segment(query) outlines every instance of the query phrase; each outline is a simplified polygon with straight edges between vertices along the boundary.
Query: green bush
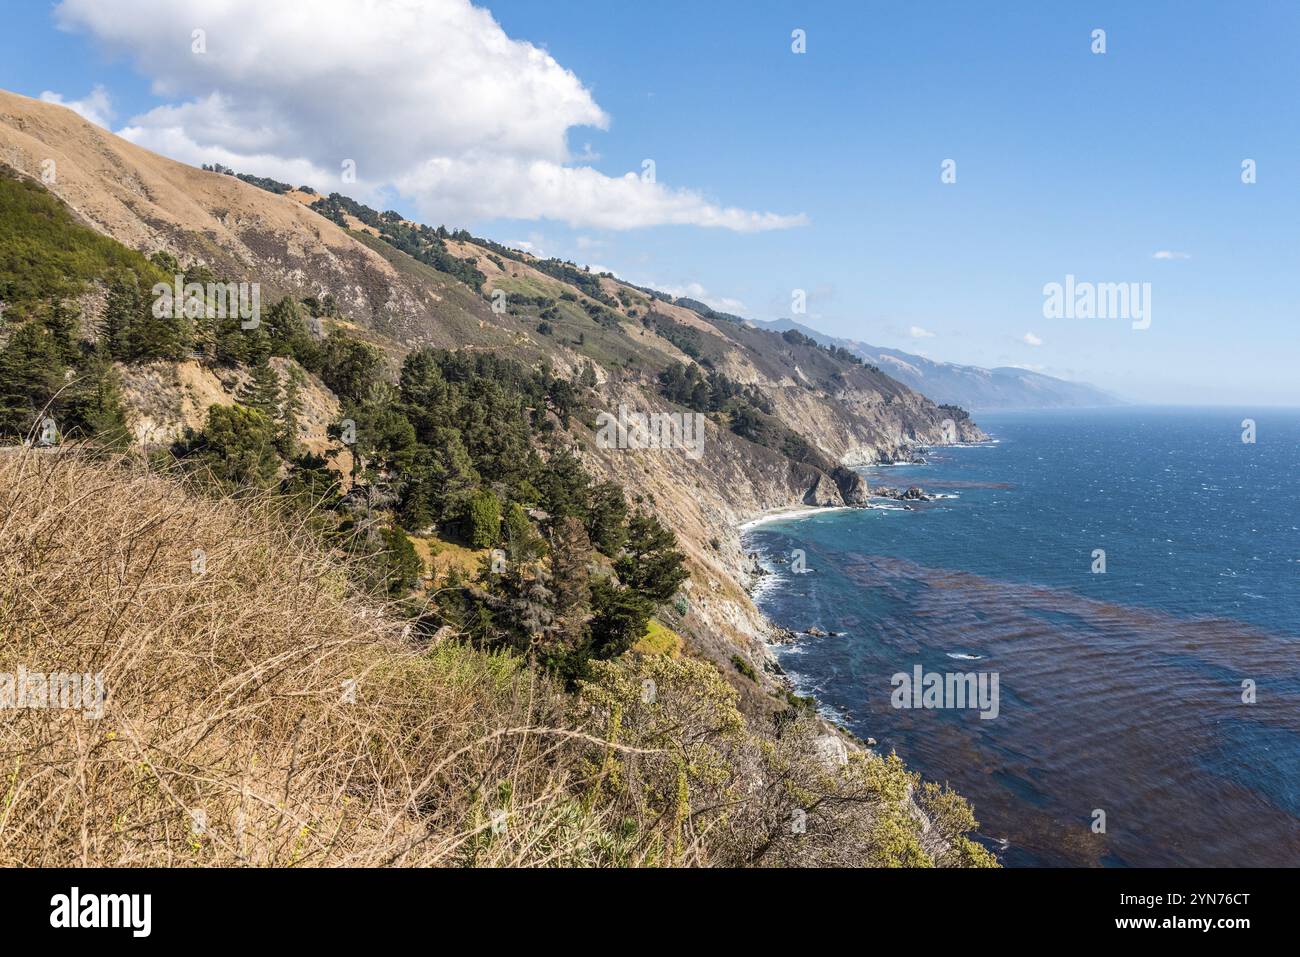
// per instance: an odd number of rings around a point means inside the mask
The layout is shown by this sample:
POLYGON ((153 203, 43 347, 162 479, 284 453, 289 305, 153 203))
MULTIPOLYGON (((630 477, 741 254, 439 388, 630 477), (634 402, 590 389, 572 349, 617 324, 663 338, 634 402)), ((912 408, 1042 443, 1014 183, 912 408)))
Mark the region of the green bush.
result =
POLYGON ((209 408, 203 432, 192 438, 182 453, 208 469, 214 479, 223 487, 231 489, 247 486, 266 488, 273 483, 281 466, 276 447, 276 430, 273 421, 262 412, 246 407, 214 405, 209 408))
POLYGON ((468 510, 468 539, 471 546, 478 548, 488 548, 497 543, 500 535, 502 509, 500 501, 491 490, 478 490, 470 500, 468 510))
POLYGON ((732 654, 731 661, 736 670, 750 680, 756 683, 759 681, 759 676, 756 670, 742 657, 738 654, 732 654))

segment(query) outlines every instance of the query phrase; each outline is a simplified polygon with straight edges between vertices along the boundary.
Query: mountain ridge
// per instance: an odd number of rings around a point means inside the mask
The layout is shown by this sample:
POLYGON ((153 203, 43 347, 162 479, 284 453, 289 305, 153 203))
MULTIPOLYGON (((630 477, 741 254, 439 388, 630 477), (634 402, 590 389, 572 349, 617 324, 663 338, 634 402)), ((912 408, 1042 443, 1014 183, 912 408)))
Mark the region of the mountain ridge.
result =
POLYGON ((1088 383, 1069 381, 1012 365, 988 368, 936 360, 895 349, 875 346, 856 340, 834 337, 791 319, 745 320, 759 327, 780 331, 795 330, 824 345, 839 346, 880 368, 898 380, 938 402, 955 404, 974 412, 999 410, 1106 407, 1126 404, 1123 399, 1088 383))

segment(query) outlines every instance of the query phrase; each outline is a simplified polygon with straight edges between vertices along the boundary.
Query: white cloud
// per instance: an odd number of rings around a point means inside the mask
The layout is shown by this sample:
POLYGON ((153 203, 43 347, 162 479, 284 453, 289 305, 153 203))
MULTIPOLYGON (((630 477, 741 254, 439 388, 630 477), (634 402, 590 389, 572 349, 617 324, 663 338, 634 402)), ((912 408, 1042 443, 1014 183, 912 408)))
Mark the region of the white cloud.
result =
POLYGON ((614 230, 670 223, 753 231, 802 225, 807 218, 726 207, 694 191, 642 181, 638 175, 608 176, 587 165, 595 155, 588 144, 577 158, 568 149, 569 130, 576 127, 608 128, 610 120, 578 77, 532 43, 510 38, 488 11, 463 0, 233 0, 62 0, 55 12, 61 27, 90 32, 112 53, 125 54, 152 79, 154 92, 173 102, 132 119, 121 134, 143 146, 189 162, 221 162, 237 169, 370 198, 393 188, 410 197, 426 220, 450 223, 475 217, 547 218, 614 230), (338 174, 344 160, 356 161, 357 183, 343 185, 338 174), (192 32, 203 29, 206 53, 192 52, 192 32))
POLYGON ((918 326, 912 325, 909 330, 909 335, 913 338, 935 338, 935 333, 918 326))
POLYGON ((536 242, 529 240, 514 240, 506 241, 503 245, 522 251, 538 258, 548 258, 545 252, 536 242))
POLYGON ((45 102, 64 106, 72 110, 88 121, 103 128, 108 129, 115 115, 111 105, 111 97, 102 85, 97 84, 87 96, 80 100, 67 101, 59 92, 47 91, 41 93, 39 99, 45 102))
POLYGON ((622 177, 609 177, 589 167, 572 167, 549 161, 477 155, 466 159, 431 159, 394 182, 400 192, 414 198, 421 209, 433 215, 440 210, 453 209, 462 217, 497 217, 559 220, 577 228, 583 226, 618 230, 668 224, 721 227, 741 232, 786 228, 806 224, 806 217, 754 212, 715 205, 694 191, 645 182, 631 171, 622 177))
MULTIPOLYGON (((627 280, 634 285, 656 290, 678 298, 687 298, 699 301, 713 309, 723 312, 739 314, 746 308, 744 302, 736 298, 714 295, 699 282, 690 282, 683 284, 668 284, 650 281, 646 282, 627 280)), ((593 272, 597 270, 597 266, 591 266, 593 272)))
POLYGON ((1025 333, 1022 341, 1029 346, 1037 347, 1043 345, 1043 340, 1031 331, 1025 333))
POLYGON ((1154 253, 1152 258, 1158 260, 1186 260, 1191 258, 1190 254, 1181 251, 1161 250, 1154 253))

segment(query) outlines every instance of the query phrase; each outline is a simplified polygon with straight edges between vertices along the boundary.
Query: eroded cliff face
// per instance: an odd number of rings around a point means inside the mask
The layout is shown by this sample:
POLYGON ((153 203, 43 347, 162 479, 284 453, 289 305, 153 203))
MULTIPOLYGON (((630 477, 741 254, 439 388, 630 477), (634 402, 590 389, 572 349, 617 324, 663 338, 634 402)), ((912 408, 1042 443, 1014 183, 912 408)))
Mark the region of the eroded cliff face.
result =
MULTIPOLYGON (((766 387, 786 421, 842 467, 830 473, 796 462, 737 436, 708 419, 698 460, 679 448, 639 449, 600 449, 589 432, 574 430, 588 465, 595 471, 624 485, 630 496, 642 496, 678 535, 691 569, 690 608, 683 624, 697 650, 732 672, 731 659, 736 653, 749 660, 760 674, 761 697, 745 686, 754 707, 773 707, 772 693, 787 688, 769 646, 778 636, 749 596, 756 579, 756 567, 741 545, 741 525, 770 511, 865 504, 869 491, 865 480, 848 466, 910 459, 924 446, 984 440, 985 436, 970 420, 958 420, 910 390, 887 402, 875 394, 835 396, 800 387, 766 387)), ((599 390, 607 409, 673 410, 648 384, 611 378, 599 390)))
MULTIPOLYGON (((196 361, 174 362, 159 360, 147 363, 117 364, 122 383, 123 397, 135 442, 144 447, 166 446, 183 439, 187 430, 201 431, 210 406, 236 404, 241 389, 250 379, 247 370, 225 369, 219 373, 196 361)), ((328 437, 327 429, 340 415, 340 404, 336 396, 316 377, 300 367, 291 359, 273 357, 268 361, 283 379, 292 373, 299 376, 298 445, 306 451, 318 455, 331 455, 338 445, 328 437)))
POLYGON ((840 465, 854 467, 905 460, 922 447, 983 440, 986 436, 968 419, 957 419, 910 389, 894 395, 861 388, 846 388, 835 393, 789 388, 773 391, 780 418, 840 465))

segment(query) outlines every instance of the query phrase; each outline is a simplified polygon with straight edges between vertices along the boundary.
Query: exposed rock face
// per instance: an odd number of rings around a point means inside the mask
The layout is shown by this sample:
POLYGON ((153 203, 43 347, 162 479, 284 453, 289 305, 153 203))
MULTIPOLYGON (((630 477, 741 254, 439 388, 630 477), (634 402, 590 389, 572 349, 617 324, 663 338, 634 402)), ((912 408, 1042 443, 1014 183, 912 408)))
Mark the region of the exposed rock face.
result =
POLYGON ((844 504, 838 488, 831 478, 824 473, 819 472, 812 487, 808 489, 803 498, 804 504, 822 507, 834 506, 844 504))
POLYGON ((842 766, 848 764, 848 749, 843 739, 837 735, 826 735, 814 739, 813 743, 819 757, 829 767, 842 766))
POLYGON ((867 503, 871 494, 868 484, 860 474, 846 467, 839 466, 831 473, 845 505, 863 505, 867 503))
MULTIPOLYGON (((195 361, 171 362, 159 360, 147 363, 119 365, 122 378, 124 403, 128 411, 135 441, 145 446, 164 446, 181 439, 186 429, 201 430, 209 407, 216 404, 229 405, 235 403, 240 389, 248 377, 246 372, 225 371, 224 377, 195 361)), ((298 442, 305 450, 314 454, 324 454, 334 448, 325 431, 337 418, 340 410, 339 401, 316 377, 298 367, 293 360, 276 357, 269 360, 284 382, 291 367, 301 374, 298 442)))

